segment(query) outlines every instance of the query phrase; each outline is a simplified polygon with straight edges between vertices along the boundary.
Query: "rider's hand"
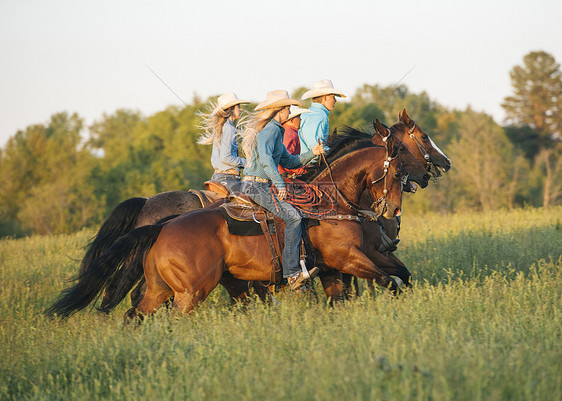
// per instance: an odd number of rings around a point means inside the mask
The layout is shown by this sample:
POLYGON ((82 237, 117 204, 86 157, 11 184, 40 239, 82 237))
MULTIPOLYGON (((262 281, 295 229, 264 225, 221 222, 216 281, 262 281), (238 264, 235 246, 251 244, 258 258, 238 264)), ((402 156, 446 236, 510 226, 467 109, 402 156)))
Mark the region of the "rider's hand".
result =
POLYGON ((287 192, 285 188, 281 188, 283 189, 279 189, 277 196, 279 200, 282 200, 286 198, 287 192))
POLYGON ((324 149, 323 144, 320 143, 316 145, 312 148, 312 151, 314 155, 318 155, 322 153, 324 153, 324 149))

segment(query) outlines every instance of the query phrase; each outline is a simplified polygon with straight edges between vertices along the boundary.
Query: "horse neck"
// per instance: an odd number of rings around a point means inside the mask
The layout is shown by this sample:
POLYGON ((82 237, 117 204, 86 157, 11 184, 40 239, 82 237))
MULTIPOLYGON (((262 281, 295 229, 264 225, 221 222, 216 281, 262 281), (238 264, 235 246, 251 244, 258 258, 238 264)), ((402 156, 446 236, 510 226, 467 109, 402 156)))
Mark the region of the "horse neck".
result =
POLYGON ((386 154, 385 149, 380 147, 370 147, 365 149, 357 150, 338 159, 331 164, 332 177, 330 177, 329 169, 327 169, 314 179, 311 183, 321 183, 332 187, 336 184, 338 189, 345 197, 349 201, 356 204, 358 203, 363 192, 368 189, 368 174, 374 167, 382 173, 383 160, 386 154))

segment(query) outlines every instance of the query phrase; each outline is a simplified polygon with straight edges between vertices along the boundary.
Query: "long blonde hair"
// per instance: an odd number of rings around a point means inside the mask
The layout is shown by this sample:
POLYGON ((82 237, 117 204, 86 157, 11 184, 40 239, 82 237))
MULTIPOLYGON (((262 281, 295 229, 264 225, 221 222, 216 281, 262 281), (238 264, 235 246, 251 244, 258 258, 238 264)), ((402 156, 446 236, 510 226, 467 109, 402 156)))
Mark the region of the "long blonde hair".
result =
POLYGON ((287 106, 281 106, 283 107, 271 108, 259 111, 249 115, 247 121, 243 126, 243 130, 241 134, 242 140, 241 146, 245 155, 247 162, 247 167, 251 166, 253 153, 257 142, 257 135, 276 115, 279 112, 287 106))
POLYGON ((207 112, 198 112, 197 114, 201 120, 201 124, 197 127, 203 131, 203 132, 197 142, 199 144, 203 144, 208 145, 213 144, 214 140, 220 141, 223 126, 226 122, 233 114, 236 106, 233 106, 225 110, 222 109, 212 102, 207 112))

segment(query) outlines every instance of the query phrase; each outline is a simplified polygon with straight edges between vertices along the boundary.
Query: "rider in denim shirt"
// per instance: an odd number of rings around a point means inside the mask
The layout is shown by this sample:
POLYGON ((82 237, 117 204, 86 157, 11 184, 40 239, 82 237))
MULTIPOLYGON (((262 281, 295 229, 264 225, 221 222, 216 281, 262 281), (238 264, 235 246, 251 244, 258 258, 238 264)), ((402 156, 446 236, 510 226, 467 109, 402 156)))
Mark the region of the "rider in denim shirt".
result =
MULTIPOLYGON (((288 118, 290 105, 301 105, 298 101, 291 99, 285 90, 269 92, 266 100, 255 107, 258 112, 247 125, 244 131, 242 144, 246 155, 251 155, 251 162, 247 164, 243 180, 242 191, 258 204, 285 221, 285 242, 282 254, 283 270, 283 275, 293 290, 303 290, 307 276, 299 265, 299 247, 302 231, 300 213, 289 203, 284 200, 287 194, 285 183, 277 169, 278 165, 288 168, 300 167, 317 155, 324 152, 323 147, 320 143, 307 152, 298 156, 290 155, 283 144, 283 128, 280 123, 288 118), (277 194, 270 190, 273 183, 277 189, 277 194)), ((318 273, 318 267, 306 272, 312 277, 318 273)))
POLYGON ((238 145, 236 128, 234 126, 233 122, 240 117, 240 104, 249 102, 237 98, 233 92, 220 96, 217 101, 217 105, 211 114, 201 114, 203 121, 202 127, 206 131, 197 142, 203 144, 213 144, 211 159, 211 163, 214 169, 214 173, 211 179, 221 183, 231 192, 239 191, 241 186, 240 176, 241 170, 246 165, 246 160, 238 156, 238 145))

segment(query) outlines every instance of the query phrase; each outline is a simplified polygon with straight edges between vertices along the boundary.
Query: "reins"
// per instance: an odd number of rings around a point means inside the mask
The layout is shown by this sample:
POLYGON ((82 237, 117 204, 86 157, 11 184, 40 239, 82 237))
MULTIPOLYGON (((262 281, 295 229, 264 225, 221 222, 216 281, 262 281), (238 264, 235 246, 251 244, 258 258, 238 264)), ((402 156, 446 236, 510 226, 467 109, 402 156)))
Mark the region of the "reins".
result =
MULTIPOLYGON (((329 193, 324 189, 316 185, 310 184, 300 180, 294 179, 285 179, 285 183, 289 185, 294 191, 287 191, 287 194, 284 200, 295 207, 298 210, 310 216, 317 217, 321 217, 332 213, 335 208, 335 201, 329 193), (327 203, 327 207, 320 211, 312 211, 310 208, 319 207, 327 203), (295 191, 295 187, 301 188, 301 191, 295 191)), ((277 198, 273 195, 278 193, 277 189, 273 184, 270 189, 274 202, 277 208, 277 198)))
MULTIPOLYGON (((356 220, 350 216, 339 215, 333 216, 332 213, 335 209, 336 202, 328 192, 318 186, 299 180, 284 179, 289 184, 293 187, 297 186, 304 190, 299 193, 295 191, 288 191, 284 200, 306 215, 318 218, 329 218, 333 217, 337 219, 356 220), (310 208, 322 206, 323 202, 328 202, 329 207, 320 211, 311 211, 310 208)), ((381 177, 371 182, 367 187, 370 188, 384 179, 384 186, 383 195, 372 203, 370 210, 364 210, 349 200, 339 189, 334 179, 331 166, 326 158, 324 153, 320 154, 320 158, 326 165, 331 182, 338 196, 342 199, 345 206, 352 211, 358 214, 360 217, 356 216, 358 221, 362 218, 371 221, 376 221, 387 206, 386 197, 388 193, 387 184, 387 179, 390 163, 400 156, 398 154, 393 157, 389 156, 388 146, 374 145, 385 148, 385 158, 383 164, 383 173, 381 177)), ((277 188, 272 184, 270 189, 273 200, 278 210, 277 196, 275 196, 278 192, 277 188)), ((401 184, 403 185, 408 176, 401 178, 401 184)), ((389 136, 382 138, 385 143, 389 136)))

